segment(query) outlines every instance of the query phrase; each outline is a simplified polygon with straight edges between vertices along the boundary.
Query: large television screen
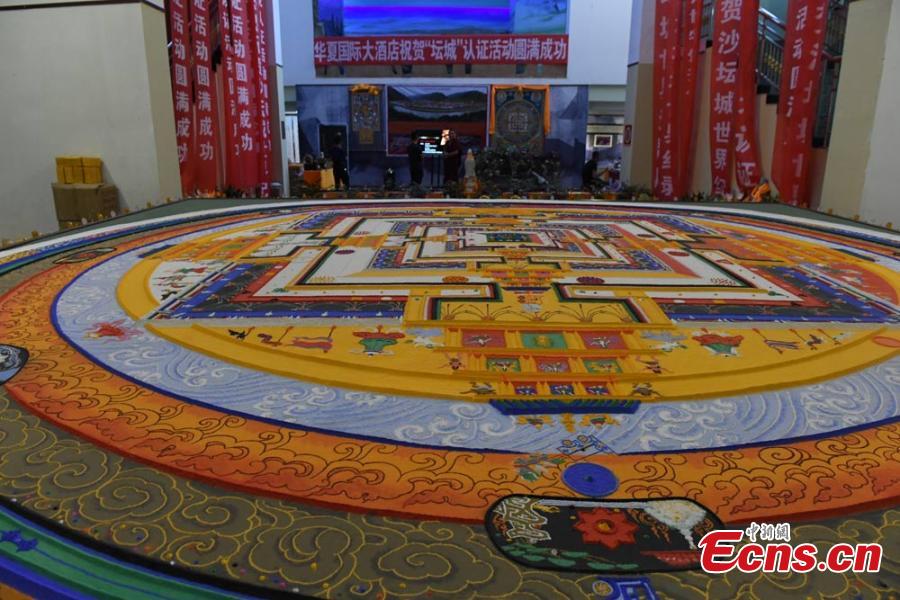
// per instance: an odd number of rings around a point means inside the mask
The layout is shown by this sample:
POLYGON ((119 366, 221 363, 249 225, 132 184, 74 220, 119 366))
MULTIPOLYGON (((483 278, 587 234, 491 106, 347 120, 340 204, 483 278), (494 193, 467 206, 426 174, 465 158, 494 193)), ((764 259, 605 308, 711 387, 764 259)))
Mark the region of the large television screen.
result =
POLYGON ((567 33, 569 0, 317 0, 314 4, 316 35, 332 37, 349 36, 391 36, 414 35, 473 34, 558 35, 567 33))

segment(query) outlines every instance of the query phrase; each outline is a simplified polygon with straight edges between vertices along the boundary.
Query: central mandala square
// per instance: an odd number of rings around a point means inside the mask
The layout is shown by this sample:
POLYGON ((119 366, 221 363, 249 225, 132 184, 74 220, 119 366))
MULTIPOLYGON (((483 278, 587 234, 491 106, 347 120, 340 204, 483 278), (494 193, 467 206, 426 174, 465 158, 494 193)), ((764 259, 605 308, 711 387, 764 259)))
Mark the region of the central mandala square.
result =
POLYGON ((119 285, 121 302, 154 333, 181 344, 265 371, 337 385, 492 403, 498 410, 516 415, 630 412, 641 402, 741 391, 765 384, 765 371, 784 363, 786 353, 818 377, 837 364, 826 352, 843 352, 851 340, 863 341, 868 333, 832 324, 888 323, 895 318, 884 302, 892 291, 878 274, 836 252, 747 227, 682 216, 623 211, 444 208, 324 210, 291 215, 193 239, 149 253, 119 285))
POLYGON ((601 288, 638 287, 657 297, 668 297, 667 289, 725 287, 742 291, 731 298, 762 291, 790 300, 798 300, 786 290, 712 251, 685 251, 685 228, 646 220, 621 222, 574 218, 563 223, 529 219, 511 232, 510 220, 466 217, 368 218, 335 213, 325 220, 322 216, 229 234, 226 243, 165 254, 171 264, 203 255, 204 284, 185 294, 166 287, 172 271, 162 268, 150 284, 160 300, 178 295, 179 301, 153 314, 151 319, 271 316, 321 317, 320 303, 331 303, 331 315, 349 318, 400 317, 410 296, 420 293, 445 301, 452 299, 497 299, 500 290, 537 292, 553 288, 559 298, 592 303, 613 296, 601 288))

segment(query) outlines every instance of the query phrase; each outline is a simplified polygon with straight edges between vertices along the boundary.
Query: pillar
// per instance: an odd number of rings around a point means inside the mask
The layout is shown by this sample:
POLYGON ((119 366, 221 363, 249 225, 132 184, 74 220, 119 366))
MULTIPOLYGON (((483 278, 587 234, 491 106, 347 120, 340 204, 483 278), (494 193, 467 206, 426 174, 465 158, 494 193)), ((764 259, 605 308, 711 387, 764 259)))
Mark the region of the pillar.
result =
POLYGON ((655 7, 655 0, 632 0, 631 31, 626 88, 625 125, 631 127, 631 144, 623 147, 622 178, 628 184, 650 187, 652 183, 653 131, 653 50, 655 7))
POLYGON ((859 0, 849 5, 847 28, 832 133, 824 178, 820 210, 830 210, 839 215, 879 225, 900 225, 900 202, 897 189, 897 141, 900 137, 900 114, 897 109, 900 104, 900 4, 889 0, 859 0))

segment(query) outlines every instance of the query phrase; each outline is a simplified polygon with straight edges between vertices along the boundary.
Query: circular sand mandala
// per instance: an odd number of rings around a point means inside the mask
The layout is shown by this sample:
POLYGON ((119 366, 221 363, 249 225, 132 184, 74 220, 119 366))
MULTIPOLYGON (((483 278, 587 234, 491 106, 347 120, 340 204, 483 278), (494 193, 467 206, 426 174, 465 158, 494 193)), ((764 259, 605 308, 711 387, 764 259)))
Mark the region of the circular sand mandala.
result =
POLYGON ((589 533, 567 552, 611 541, 594 530, 619 524, 615 568, 658 571, 694 565, 698 535, 722 522, 821 516, 896 503, 900 364, 898 236, 856 230, 851 238, 829 224, 784 217, 765 220, 740 211, 529 205, 446 204, 317 205, 210 218, 71 253, 18 282, 0 301, 0 376, 10 397, 45 422, 111 452, 177 475, 259 496, 408 517, 488 523, 491 538, 504 553, 530 567, 604 571, 593 553, 565 566, 537 523, 559 532, 561 514, 589 533), (649 518, 667 533, 661 546, 641 537, 649 518), (548 505, 540 497, 580 499, 548 505), (637 559, 629 547, 649 544, 637 559))

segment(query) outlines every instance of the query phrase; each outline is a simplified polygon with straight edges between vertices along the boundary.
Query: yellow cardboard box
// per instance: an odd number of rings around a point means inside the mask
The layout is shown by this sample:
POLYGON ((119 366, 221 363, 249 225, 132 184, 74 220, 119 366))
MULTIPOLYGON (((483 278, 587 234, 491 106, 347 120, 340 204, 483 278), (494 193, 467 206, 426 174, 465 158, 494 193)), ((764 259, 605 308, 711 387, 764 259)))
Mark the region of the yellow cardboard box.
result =
POLYGON ((102 172, 102 161, 100 158, 90 157, 81 157, 85 184, 99 184, 103 183, 102 172))
POLYGON ((57 183, 68 184, 99 184, 103 183, 102 174, 102 159, 94 157, 62 156, 56 158, 57 183))
POLYGON ((84 182, 84 172, 81 157, 68 156, 56 157, 57 175, 58 183, 72 184, 84 182))

